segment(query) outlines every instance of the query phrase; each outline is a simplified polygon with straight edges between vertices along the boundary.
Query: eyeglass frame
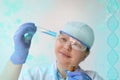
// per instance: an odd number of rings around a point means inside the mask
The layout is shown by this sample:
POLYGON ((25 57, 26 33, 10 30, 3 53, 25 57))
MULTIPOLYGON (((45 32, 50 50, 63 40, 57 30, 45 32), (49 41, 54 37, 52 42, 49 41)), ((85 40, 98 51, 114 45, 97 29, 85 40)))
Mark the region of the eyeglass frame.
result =
MULTIPOLYGON (((76 49, 72 46, 78 47, 76 46, 75 46, 73 42, 71 41, 67 41, 63 43, 67 43, 70 42, 72 49, 78 50, 79 51, 88 51, 89 53, 89 48, 85 45, 79 41, 77 40, 76 39, 74 40, 78 41, 79 44, 81 44, 79 45, 85 48, 83 50, 81 49, 77 49, 76 47, 76 49)), ((73 37, 70 36, 63 32, 60 32, 57 38, 57 40, 59 40, 62 44, 62 41, 60 41, 60 35, 63 34, 64 34, 74 39, 73 37)), ((79 46, 79 48, 80 48, 80 47, 79 46)))

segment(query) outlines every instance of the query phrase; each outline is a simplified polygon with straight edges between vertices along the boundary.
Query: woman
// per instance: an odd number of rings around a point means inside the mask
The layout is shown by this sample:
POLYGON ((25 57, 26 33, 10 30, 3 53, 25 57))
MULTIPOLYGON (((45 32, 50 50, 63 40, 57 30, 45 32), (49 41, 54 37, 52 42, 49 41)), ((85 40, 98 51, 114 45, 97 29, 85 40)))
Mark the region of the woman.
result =
POLYGON ((24 64, 28 55, 32 37, 36 31, 36 28, 34 24, 32 23, 26 23, 20 26, 20 27, 16 32, 14 38, 15 47, 13 55, 11 57, 10 61, 8 65, 12 68, 12 74, 8 74, 9 80, 16 80, 19 76, 19 80, 103 80, 96 72, 92 71, 84 71, 84 70, 80 68, 79 64, 89 55, 91 47, 92 47, 94 40, 94 34, 92 29, 86 24, 80 22, 76 22, 74 21, 72 22, 68 22, 68 23, 64 25, 63 29, 60 30, 58 35, 56 39, 55 48, 56 61, 53 65, 49 66, 41 66, 35 67, 31 69, 27 69, 25 73, 23 71, 20 73, 22 66, 22 64, 24 64), (31 35, 29 39, 25 39, 24 34, 28 33, 31 35), (73 68, 73 70, 70 70, 70 68, 73 68))

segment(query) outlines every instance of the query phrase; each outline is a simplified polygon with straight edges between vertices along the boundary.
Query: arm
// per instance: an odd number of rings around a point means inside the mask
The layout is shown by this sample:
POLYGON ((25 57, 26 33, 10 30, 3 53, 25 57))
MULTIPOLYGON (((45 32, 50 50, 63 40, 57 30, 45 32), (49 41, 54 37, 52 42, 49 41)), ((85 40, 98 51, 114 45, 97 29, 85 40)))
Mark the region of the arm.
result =
POLYGON ((24 23, 26 24, 22 24, 16 32, 14 36, 14 51, 10 58, 10 59, 6 65, 0 77, 0 80, 18 80, 19 75, 21 71, 22 66, 25 62, 27 58, 29 52, 30 44, 31 46, 31 41, 33 36, 36 31, 36 26, 32 23, 24 23))
POLYGON ((5 67, 0 77, 0 80, 18 80, 19 75, 22 67, 22 64, 14 65, 16 64, 14 64, 10 61, 9 60, 5 67))

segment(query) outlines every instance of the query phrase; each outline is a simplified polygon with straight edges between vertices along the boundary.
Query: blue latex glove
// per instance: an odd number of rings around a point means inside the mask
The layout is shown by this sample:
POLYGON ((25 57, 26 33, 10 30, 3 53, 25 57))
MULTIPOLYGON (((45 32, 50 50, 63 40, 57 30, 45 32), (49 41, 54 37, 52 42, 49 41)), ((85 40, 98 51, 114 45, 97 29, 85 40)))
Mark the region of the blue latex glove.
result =
POLYGON ((75 72, 66 71, 67 79, 68 80, 92 80, 87 74, 81 71, 73 71, 75 72))
POLYGON ((25 63, 29 50, 31 43, 32 38, 37 29, 34 23, 24 23, 24 25, 23 23, 15 33, 14 38, 14 51, 11 57, 11 61, 15 64, 21 64, 25 63))

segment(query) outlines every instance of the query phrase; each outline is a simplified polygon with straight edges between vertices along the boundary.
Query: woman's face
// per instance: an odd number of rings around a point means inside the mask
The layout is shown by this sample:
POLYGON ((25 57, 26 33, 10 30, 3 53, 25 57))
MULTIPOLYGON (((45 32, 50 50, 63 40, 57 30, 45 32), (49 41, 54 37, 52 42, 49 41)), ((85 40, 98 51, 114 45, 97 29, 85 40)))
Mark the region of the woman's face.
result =
POLYGON ((83 47, 80 43, 81 42, 79 42, 71 37, 65 34, 60 34, 57 39, 56 42, 55 46, 55 50, 57 61, 57 65, 58 65, 64 68, 68 68, 68 67, 73 65, 76 66, 82 61, 85 59, 88 54, 88 52, 79 50, 83 47))

